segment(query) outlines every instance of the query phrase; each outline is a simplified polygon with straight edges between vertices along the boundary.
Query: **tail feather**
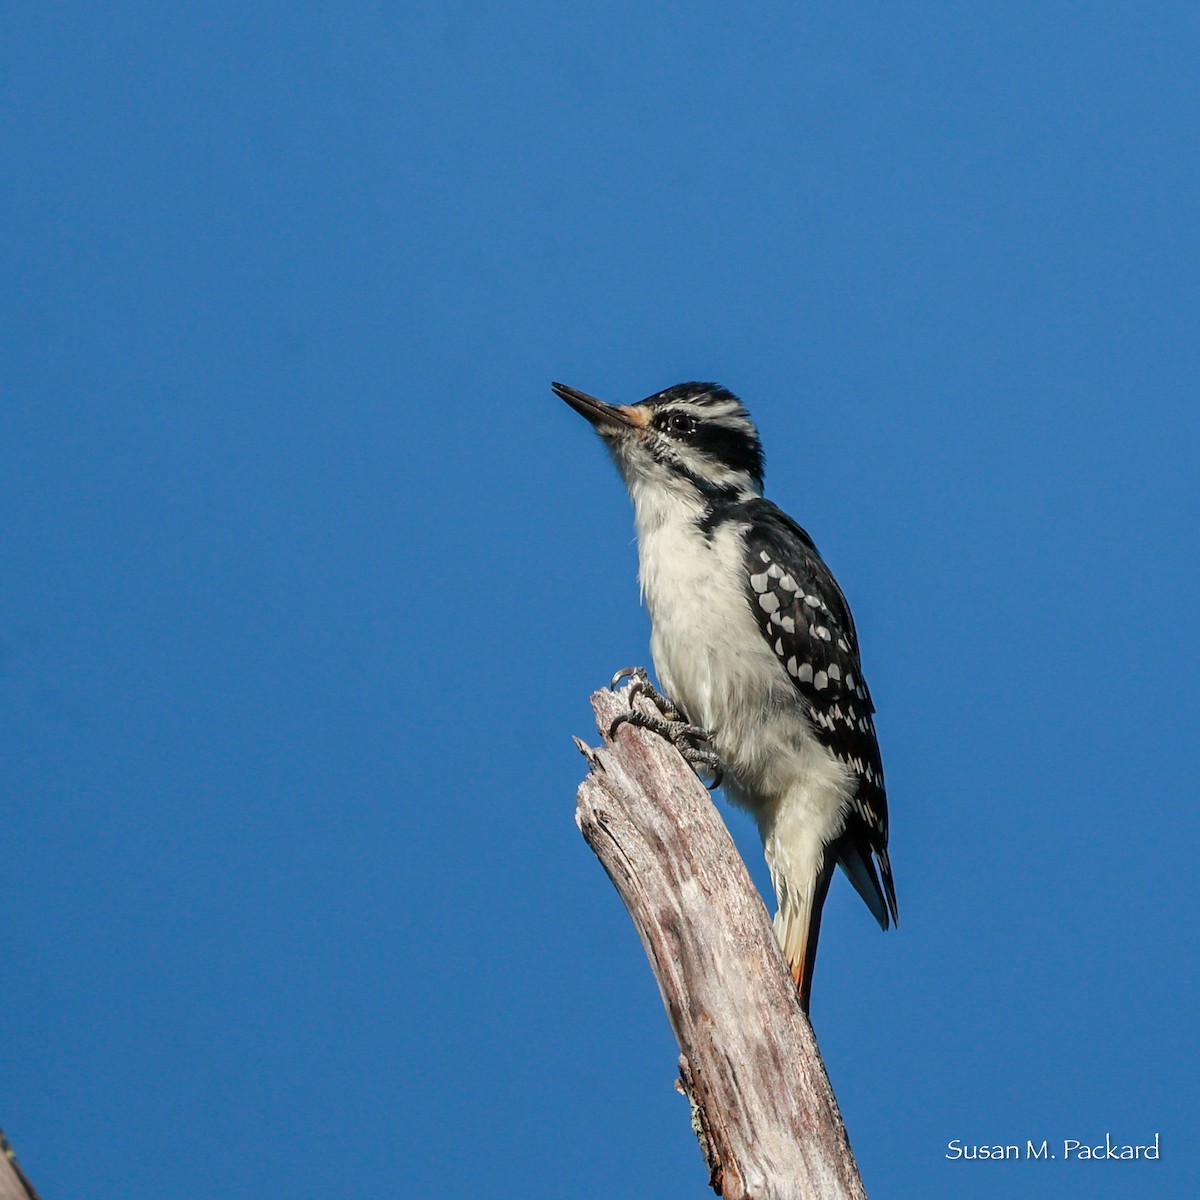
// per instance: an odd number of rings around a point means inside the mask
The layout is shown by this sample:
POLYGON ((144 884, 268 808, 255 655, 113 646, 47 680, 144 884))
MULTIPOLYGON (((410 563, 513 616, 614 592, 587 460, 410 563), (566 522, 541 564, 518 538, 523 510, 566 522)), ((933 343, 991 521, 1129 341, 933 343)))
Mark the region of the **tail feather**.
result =
POLYGON ((887 891, 881 883, 873 861, 870 849, 854 844, 846 844, 841 848, 839 862, 858 893, 865 902, 882 929, 886 931, 889 927, 889 912, 895 913, 895 897, 891 885, 890 869, 885 875, 887 891))
POLYGON ((774 919, 774 929, 789 966, 805 1013, 809 1012, 813 977, 819 938, 822 911, 831 879, 831 869, 821 869, 813 887, 802 891, 794 890, 781 880, 782 886, 777 886, 779 908, 774 919))

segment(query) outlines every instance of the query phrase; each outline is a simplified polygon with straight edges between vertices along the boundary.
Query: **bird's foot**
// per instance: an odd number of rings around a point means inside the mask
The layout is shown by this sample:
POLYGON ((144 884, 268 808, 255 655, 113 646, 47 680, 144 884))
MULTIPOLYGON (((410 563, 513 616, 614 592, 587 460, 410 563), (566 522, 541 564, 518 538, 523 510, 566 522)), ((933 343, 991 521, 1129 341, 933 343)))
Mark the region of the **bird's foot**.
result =
POLYGON ((629 689, 628 699, 632 710, 634 700, 639 696, 645 696, 650 700, 668 722, 686 723, 684 716, 672 702, 654 687, 645 668, 640 666, 623 668, 615 673, 609 685, 610 691, 616 691, 619 684, 627 678, 632 680, 629 689))
POLYGON ((628 724, 654 732, 671 743, 694 769, 702 769, 712 777, 707 786, 710 791, 720 786, 723 774, 719 757, 714 747, 712 732, 688 722, 673 704, 652 685, 644 668, 626 668, 615 675, 610 686, 614 688, 624 678, 633 678, 630 688, 630 710, 617 716, 609 726, 609 739, 613 738, 622 724, 628 724), (649 713, 633 707, 633 701, 640 695, 649 698, 658 710, 659 714, 649 713))

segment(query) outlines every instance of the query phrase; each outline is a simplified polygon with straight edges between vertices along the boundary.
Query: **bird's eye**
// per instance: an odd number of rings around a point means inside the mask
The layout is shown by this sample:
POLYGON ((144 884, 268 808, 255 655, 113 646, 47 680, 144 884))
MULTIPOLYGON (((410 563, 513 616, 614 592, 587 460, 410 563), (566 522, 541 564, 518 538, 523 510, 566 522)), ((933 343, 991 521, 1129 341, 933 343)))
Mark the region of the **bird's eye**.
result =
POLYGON ((673 434, 684 436, 691 434, 696 430, 698 422, 694 416, 686 413, 676 412, 668 414, 665 424, 666 430, 673 434))

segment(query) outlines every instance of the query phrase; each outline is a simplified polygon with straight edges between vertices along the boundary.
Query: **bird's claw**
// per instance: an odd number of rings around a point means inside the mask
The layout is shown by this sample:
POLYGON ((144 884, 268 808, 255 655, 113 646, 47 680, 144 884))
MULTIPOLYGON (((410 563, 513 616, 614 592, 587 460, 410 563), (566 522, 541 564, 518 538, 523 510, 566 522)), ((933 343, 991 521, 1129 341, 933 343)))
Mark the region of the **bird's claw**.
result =
POLYGON ((647 682, 644 686, 650 691, 640 690, 638 694, 646 694, 656 701, 663 701, 659 708, 668 710, 670 715, 657 715, 632 708, 613 719, 607 735, 611 741, 621 724, 628 724, 654 732, 671 743, 694 769, 703 768, 713 777, 706 786, 711 792, 720 786, 723 775, 719 757, 712 745, 712 736, 710 732, 681 718, 674 708, 647 682))
POLYGON ((721 785, 723 778, 723 769, 718 754, 712 746, 710 737, 706 737, 700 745, 679 748, 685 759, 694 769, 703 768, 711 777, 705 785, 710 792, 717 790, 721 785))
POLYGON ((626 667, 619 670, 613 675, 608 686, 609 690, 613 692, 617 690, 619 684, 628 678, 640 677, 648 680, 648 676, 644 667, 638 667, 626 667))
POLYGON ((631 709, 637 696, 646 696, 663 715, 667 721, 686 724, 685 718, 675 705, 652 684, 645 667, 624 667, 614 675, 609 686, 610 690, 615 691, 619 683, 626 679, 632 679, 628 692, 628 697, 631 709))

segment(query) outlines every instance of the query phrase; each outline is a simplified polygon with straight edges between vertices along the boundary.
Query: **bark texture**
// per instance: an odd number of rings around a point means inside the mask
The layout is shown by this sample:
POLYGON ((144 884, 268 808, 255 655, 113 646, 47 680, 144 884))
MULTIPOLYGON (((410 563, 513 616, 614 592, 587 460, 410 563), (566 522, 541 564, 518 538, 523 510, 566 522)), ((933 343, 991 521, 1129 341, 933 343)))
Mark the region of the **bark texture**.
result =
POLYGON ((605 744, 596 750, 576 741, 593 768, 578 790, 577 823, 619 892, 641 937, 680 1048, 680 1085, 692 1104, 693 1125, 709 1168, 711 1187, 728 1200, 866 1200, 833 1091, 763 903, 709 794, 677 751, 659 736, 623 724, 610 742, 607 732, 614 718, 628 708, 627 690, 595 693, 591 700, 605 744))
POLYGON ((0 1133, 0 1200, 39 1200, 37 1193, 19 1166, 14 1151, 1 1130, 0 1133))

